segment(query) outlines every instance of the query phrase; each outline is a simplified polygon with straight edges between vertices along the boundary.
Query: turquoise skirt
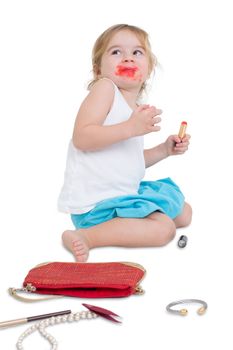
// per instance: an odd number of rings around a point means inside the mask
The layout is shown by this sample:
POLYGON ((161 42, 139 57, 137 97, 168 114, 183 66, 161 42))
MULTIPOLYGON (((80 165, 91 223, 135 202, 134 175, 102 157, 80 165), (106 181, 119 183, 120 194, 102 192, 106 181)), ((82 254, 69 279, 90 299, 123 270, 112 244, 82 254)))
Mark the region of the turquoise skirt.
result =
POLYGON ((154 181, 142 181, 139 187, 138 194, 132 195, 125 195, 104 200, 98 203, 93 209, 86 213, 82 214, 71 214, 71 218, 73 223, 76 228, 87 228, 110 220, 116 217, 129 218, 143 218, 154 212, 158 211, 167 215, 172 219, 178 216, 182 212, 184 204, 184 196, 177 185, 169 178, 167 178, 154 181))

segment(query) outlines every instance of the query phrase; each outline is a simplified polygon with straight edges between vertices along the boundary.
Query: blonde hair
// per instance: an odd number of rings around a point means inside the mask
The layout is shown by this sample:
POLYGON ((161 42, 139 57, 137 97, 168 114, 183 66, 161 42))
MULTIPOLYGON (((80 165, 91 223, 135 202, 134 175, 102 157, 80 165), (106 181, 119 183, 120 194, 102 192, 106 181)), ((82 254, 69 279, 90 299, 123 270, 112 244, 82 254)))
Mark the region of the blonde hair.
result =
MULTIPOLYGON (((156 58, 151 49, 151 46, 149 40, 148 33, 142 29, 138 27, 132 25, 124 24, 118 24, 113 26, 112 26, 103 32, 97 39, 94 45, 92 52, 92 58, 93 78, 88 85, 88 90, 92 87, 95 82, 99 80, 99 74, 102 58, 103 55, 112 37, 118 32, 122 30, 128 30, 135 34, 141 43, 145 50, 148 57, 149 63, 149 76, 154 71, 156 64, 156 58)), ((140 90, 139 97, 146 88, 146 82, 144 82, 140 90)))

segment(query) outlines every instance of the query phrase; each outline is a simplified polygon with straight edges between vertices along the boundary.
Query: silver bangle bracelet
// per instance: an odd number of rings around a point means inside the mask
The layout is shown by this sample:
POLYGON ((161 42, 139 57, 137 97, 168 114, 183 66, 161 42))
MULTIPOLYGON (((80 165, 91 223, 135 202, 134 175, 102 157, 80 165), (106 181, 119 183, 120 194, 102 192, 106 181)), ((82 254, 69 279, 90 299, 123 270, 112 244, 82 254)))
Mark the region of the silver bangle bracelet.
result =
POLYGON ((183 309, 177 310, 172 309, 172 307, 177 305, 182 304, 197 303, 202 305, 201 308, 198 309, 197 312, 199 315, 203 315, 207 309, 208 306, 206 302, 202 300, 196 299, 184 299, 178 301, 172 302, 166 306, 166 310, 171 313, 184 316, 187 315, 188 311, 187 309, 183 309))

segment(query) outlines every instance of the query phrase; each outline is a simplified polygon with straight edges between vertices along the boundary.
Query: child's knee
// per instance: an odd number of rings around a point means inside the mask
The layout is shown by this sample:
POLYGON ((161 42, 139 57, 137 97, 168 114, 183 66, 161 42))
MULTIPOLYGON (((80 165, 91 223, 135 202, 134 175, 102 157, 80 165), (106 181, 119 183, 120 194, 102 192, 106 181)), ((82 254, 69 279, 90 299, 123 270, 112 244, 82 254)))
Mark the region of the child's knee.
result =
POLYGON ((159 244, 161 246, 168 244, 175 236, 176 232, 176 226, 173 220, 168 217, 167 216, 166 223, 165 221, 163 227, 161 227, 160 237, 159 244))
POLYGON ((192 219, 192 210, 191 206, 187 203, 185 203, 184 209, 182 215, 182 225, 180 226, 187 226, 191 223, 192 219))
POLYGON ((187 225, 186 226, 190 224, 192 220, 192 208, 187 202, 186 204, 187 209, 186 217, 186 221, 187 225))
POLYGON ((184 227, 189 226, 192 220, 192 210, 191 206, 187 203, 185 203, 182 213, 174 219, 175 225, 176 223, 176 227, 184 227))

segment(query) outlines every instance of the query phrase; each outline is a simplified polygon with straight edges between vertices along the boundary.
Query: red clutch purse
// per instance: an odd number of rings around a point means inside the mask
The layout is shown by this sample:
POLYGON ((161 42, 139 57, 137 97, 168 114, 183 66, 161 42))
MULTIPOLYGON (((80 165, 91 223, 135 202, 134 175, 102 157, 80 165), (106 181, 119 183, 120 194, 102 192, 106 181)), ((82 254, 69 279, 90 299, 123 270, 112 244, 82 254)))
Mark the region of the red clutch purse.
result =
MULTIPOLYGON (((52 262, 38 265, 29 271, 23 282, 23 288, 19 289, 14 288, 10 288, 10 294, 19 299, 23 300, 27 299, 17 295, 20 291, 49 295, 57 295, 87 298, 101 298, 126 297, 135 294, 144 294, 139 282, 144 278, 145 270, 141 265, 129 262, 86 263, 66 262, 52 262)), ((28 299, 33 301, 34 299, 28 299)))

